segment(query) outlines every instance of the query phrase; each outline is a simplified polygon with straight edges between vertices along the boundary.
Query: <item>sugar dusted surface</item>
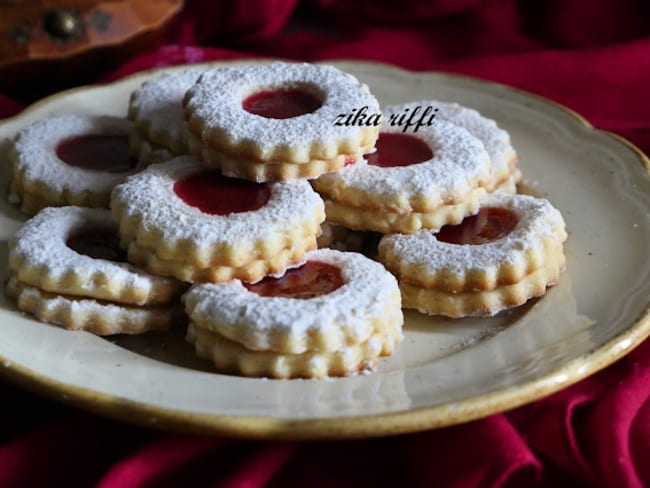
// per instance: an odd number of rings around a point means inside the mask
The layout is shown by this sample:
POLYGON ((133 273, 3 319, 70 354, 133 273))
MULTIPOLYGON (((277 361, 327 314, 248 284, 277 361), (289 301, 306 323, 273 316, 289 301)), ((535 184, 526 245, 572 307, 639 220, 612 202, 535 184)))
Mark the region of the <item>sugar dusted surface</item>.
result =
POLYGON ((247 290, 239 280, 221 284, 203 284, 192 287, 183 297, 191 319, 199 325, 229 337, 236 335, 236 328, 246 328, 250 334, 250 344, 243 344, 249 348, 254 345, 262 351, 271 347, 270 337, 278 334, 302 337, 316 332, 355 338, 357 343, 365 340, 373 333, 370 319, 384 316, 389 305, 400 295, 396 279, 380 264, 356 253, 348 253, 327 249, 320 249, 307 254, 306 259, 324 262, 339 267, 344 284, 330 293, 309 299, 302 299, 283 297, 263 297, 247 290))
POLYGON ((55 281, 64 279, 73 273, 86 292, 92 292, 110 284, 123 287, 128 286, 146 291, 151 289, 155 282, 174 282, 169 279, 151 275, 133 265, 95 258, 78 253, 66 245, 67 238, 82 229, 93 228, 109 229, 117 234, 117 225, 112 222, 109 210, 77 207, 52 207, 44 209, 20 228, 10 242, 9 263, 13 272, 20 273, 20 267, 27 266, 33 269, 40 268, 46 279, 55 281), (97 275, 103 275, 107 280, 96 280, 97 275))
POLYGON ((412 108, 419 105, 424 107, 429 106, 439 109, 435 120, 442 120, 450 122, 464 128, 483 143, 491 159, 493 172, 498 175, 509 173, 511 164, 516 160, 516 153, 511 144, 509 134, 498 126, 495 121, 482 115, 477 111, 460 105, 456 103, 447 103, 434 100, 426 100, 409 104, 412 108))
MULTIPOLYGON (((388 201, 408 202, 414 197, 427 199, 436 202, 442 202, 461 198, 477 186, 477 181, 486 180, 489 176, 491 167, 489 156, 482 142, 463 128, 445 121, 436 121, 430 126, 421 128, 415 133, 407 133, 422 140, 432 148, 434 154, 433 158, 423 162, 406 166, 392 167, 381 167, 367 164, 364 159, 337 172, 321 176, 318 180, 319 190, 324 187, 326 193, 330 194, 327 188, 339 187, 365 195, 369 195, 374 201, 381 199, 388 201)), ((388 122, 390 115, 394 113, 401 114, 408 105, 388 106, 384 111, 384 122, 380 131, 391 133, 401 133, 401 127, 391 127, 388 122)))
POLYGON ((163 239, 170 241, 189 240, 199 248, 207 247, 223 243, 234 245, 252 243, 260 239, 282 236, 301 227, 304 222, 313 220, 316 210, 324 207, 323 201, 306 180, 270 183, 271 195, 266 205, 256 210, 225 215, 211 215, 185 203, 175 194, 173 187, 176 181, 194 173, 208 170, 191 156, 180 156, 167 162, 151 166, 144 171, 129 178, 115 189, 112 196, 113 201, 118 202, 123 215, 139 217, 143 229, 153 229, 160 233, 163 239))
POLYGON ((338 145, 340 141, 355 141, 361 139, 362 127, 356 126, 334 125, 338 115, 366 106, 369 114, 379 113, 379 104, 367 88, 354 77, 331 66, 305 63, 292 63, 277 62, 273 63, 222 68, 208 71, 202 75, 196 85, 189 90, 186 99, 186 116, 201 120, 204 132, 198 135, 204 140, 208 139, 210 131, 216 129, 225 133, 235 143, 243 141, 254 142, 261 150, 263 158, 270 155, 276 146, 303 147, 316 143, 324 145, 338 145), (250 95, 260 91, 281 87, 305 87, 323 98, 323 105, 314 112, 286 119, 270 119, 247 112, 242 108, 242 101, 250 95))
POLYGON ((193 69, 177 73, 166 73, 145 82, 132 93, 129 106, 129 117, 134 123, 137 129, 144 130, 146 136, 156 143, 166 146, 176 147, 185 145, 184 134, 187 129, 187 125, 184 119, 183 99, 187 90, 193 86, 203 70, 193 69))
POLYGON ((433 274, 442 269, 461 274, 468 270, 485 269, 523 259, 525 251, 542 245, 544 241, 556 238, 560 243, 566 238, 564 221, 559 211, 553 207, 548 200, 522 195, 512 195, 500 192, 487 196, 481 205, 511 209, 519 218, 519 222, 513 231, 506 236, 481 245, 460 245, 439 241, 431 231, 420 231, 411 235, 396 234, 384 236, 379 247, 398 257, 402 266, 421 265, 427 273, 433 274))
POLYGON ((63 162, 56 154, 56 147, 63 140, 78 136, 93 134, 123 135, 128 136, 131 130, 131 122, 123 117, 65 114, 42 119, 20 130, 17 135, 13 145, 12 155, 14 170, 23 174, 24 183, 42 185, 60 192, 68 190, 77 193, 85 191, 101 193, 110 192, 115 185, 123 181, 126 176, 138 170, 115 173, 100 171, 93 171, 71 166, 63 162))

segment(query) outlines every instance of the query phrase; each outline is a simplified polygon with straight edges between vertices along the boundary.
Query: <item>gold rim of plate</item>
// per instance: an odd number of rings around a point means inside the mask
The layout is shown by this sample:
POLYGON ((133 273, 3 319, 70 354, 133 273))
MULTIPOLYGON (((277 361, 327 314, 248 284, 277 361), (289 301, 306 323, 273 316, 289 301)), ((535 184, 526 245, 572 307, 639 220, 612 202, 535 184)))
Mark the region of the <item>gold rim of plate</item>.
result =
MULTIPOLYGON (((0 375, 18 385, 36 393, 98 414, 141 426, 174 431, 218 434, 241 438, 314 440, 373 437, 422 431, 466 422, 518 407, 558 391, 608 366, 628 353, 650 335, 650 300, 645 309, 628 328, 588 353, 574 358, 552 372, 524 383, 450 403, 396 412, 354 416, 296 419, 278 418, 270 416, 241 416, 195 413, 164 408, 67 384, 37 373, 0 355, 0 375)), ((650 175, 650 159, 637 147, 622 137, 607 131, 594 128, 584 117, 559 103, 529 92, 498 83, 451 73, 437 72, 412 72, 383 63, 358 61, 336 60, 332 64, 363 66, 394 72, 401 75, 416 74, 420 76, 433 75, 456 79, 463 79, 519 93, 543 103, 560 109, 570 115, 575 121, 591 130, 612 138, 632 152, 650 175)), ((12 121, 60 97, 87 90, 98 85, 90 85, 59 92, 35 103, 16 116, 2 120, 2 124, 12 121)), ((205 66, 264 62, 270 59, 202 63, 205 66)), ((132 74, 115 82, 119 82, 161 70, 153 69, 132 74)))

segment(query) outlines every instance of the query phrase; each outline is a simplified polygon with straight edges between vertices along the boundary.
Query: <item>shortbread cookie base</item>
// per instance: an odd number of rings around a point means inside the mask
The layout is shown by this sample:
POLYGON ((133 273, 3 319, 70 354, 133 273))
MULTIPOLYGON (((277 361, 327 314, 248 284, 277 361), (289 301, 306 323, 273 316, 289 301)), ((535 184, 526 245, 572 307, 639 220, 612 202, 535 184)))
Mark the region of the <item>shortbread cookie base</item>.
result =
POLYGON ((353 76, 331 66, 302 63, 275 62, 267 64, 217 69, 205 72, 185 96, 185 113, 190 131, 207 145, 221 152, 260 162, 282 162, 302 164, 315 160, 333 160, 340 155, 361 153, 361 148, 372 148, 377 138, 379 127, 337 124, 340 114, 366 106, 368 114, 379 114, 379 103, 370 93, 367 86, 361 83, 353 76), (313 112, 285 119, 272 119, 250 113, 243 109, 242 102, 246 97, 263 90, 288 88, 299 87, 321 99, 323 104, 313 112))
POLYGON ((45 291, 67 295, 92 298, 125 304, 146 305, 166 304, 177 299, 187 286, 175 280, 151 275, 128 264, 93 258, 78 253, 67 246, 66 241, 70 235, 85 228, 106 229, 117 233, 117 227, 110 219, 109 210, 77 207, 56 207, 45 209, 23 225, 9 242, 8 266, 20 281, 45 291))
POLYGON ((487 196, 481 205, 498 207, 513 211, 520 218, 517 226, 507 235, 493 241, 478 245, 464 245, 441 242, 430 231, 421 231, 411 235, 396 234, 384 236, 379 245, 379 260, 402 281, 409 282, 428 289, 438 289, 454 292, 483 290, 488 291, 502 285, 515 284, 527 275, 563 254, 562 244, 567 238, 564 221, 559 211, 546 200, 522 195, 512 195, 505 193, 495 193, 487 196))
POLYGON ((157 256, 154 251, 147 248, 140 247, 133 241, 128 246, 128 257, 129 261, 157 275, 173 277, 182 281, 193 283, 202 282, 219 283, 226 282, 236 279, 248 282, 256 282, 268 275, 272 275, 284 272, 288 268, 296 265, 302 262, 306 253, 317 248, 316 236, 311 236, 295 243, 292 247, 280 251, 275 255, 251 261, 240 266, 229 266, 211 265, 206 268, 197 267, 187 263, 171 260, 166 260, 157 256))
POLYGON ((367 341, 332 352, 307 352, 300 354, 282 354, 264 351, 250 351, 237 343, 190 323, 188 328, 187 341, 194 344, 197 355, 202 358, 211 360, 217 369, 222 372, 252 377, 267 377, 279 379, 300 378, 315 378, 347 376, 374 370, 380 357, 392 354, 396 346, 402 339, 402 333, 400 329, 373 334, 367 341))
POLYGON ((372 333, 402 326, 403 320, 400 295, 396 279, 378 263, 358 254, 321 249, 308 254, 306 260, 332 265, 340 270, 342 285, 329 293, 306 299, 288 297, 262 296, 247 289, 238 281, 223 284, 194 286, 184 296, 186 311, 191 320, 201 327, 218 333, 229 339, 241 344, 249 350, 261 350, 289 354, 295 354, 311 351, 334 351, 353 344, 358 344, 368 339, 372 333))
POLYGON ((198 209, 184 203, 173 191, 173 184, 179 179, 202 170, 202 166, 193 157, 183 156, 161 164, 151 166, 115 189, 112 196, 111 207, 114 219, 119 222, 122 247, 127 248, 132 241, 140 248, 155 250, 157 257, 163 260, 180 262, 203 269, 215 266, 241 267, 254 261, 270 259, 310 237, 320 236, 320 225, 325 219, 323 202, 306 181, 300 180, 283 183, 269 183, 272 195, 266 205, 252 212, 233 213, 225 216, 205 214, 198 209))
MULTIPOLYGON (((29 193, 25 192, 19 184, 12 180, 8 189, 8 200, 12 205, 16 205, 24 213, 31 216, 36 214, 44 208, 52 206, 63 206, 68 204, 63 203, 57 204, 51 201, 29 193)), ((84 206, 92 207, 107 208, 107 206, 101 205, 86 205, 84 206)))
POLYGON ((189 152, 199 158, 205 165, 219 170, 224 174, 228 176, 246 179, 258 182, 277 181, 284 181, 301 178, 312 179, 327 173, 337 171, 349 164, 358 160, 363 153, 373 149, 371 145, 362 147, 358 153, 352 154, 341 154, 330 160, 311 160, 307 162, 298 164, 289 162, 269 161, 261 162, 230 154, 213 149, 202 142, 197 136, 190 134, 189 139, 189 152))
POLYGON ((65 190, 60 192, 41 184, 32 184, 28 185, 29 190, 24 187, 22 172, 17 172, 12 176, 9 188, 8 199, 10 203, 18 205, 21 211, 29 215, 35 215, 41 210, 47 207, 57 207, 71 205, 82 207, 99 208, 108 208, 110 199, 110 191, 96 192, 77 192, 65 190))
POLYGON ((151 331, 168 329, 175 324, 182 324, 186 322, 182 309, 176 305, 156 307, 134 307, 99 301, 92 299, 53 294, 25 284, 11 276, 6 285, 5 292, 9 297, 14 298, 19 309, 36 317, 41 321, 59 325, 66 329, 73 330, 83 330, 99 335, 130 334, 139 334, 151 331))
POLYGON ((348 206, 328 199, 325 200, 326 216, 328 221, 339 224, 350 229, 374 231, 386 234, 391 233, 411 234, 423 229, 438 230, 444 225, 460 223, 466 217, 476 213, 486 192, 483 188, 475 188, 463 203, 444 205, 430 212, 414 212, 402 214, 374 209, 348 206))
POLYGON ((422 313, 433 315, 442 315, 454 318, 470 316, 491 316, 503 310, 521 305, 530 299, 544 295, 548 287, 557 283, 561 272, 565 265, 565 258, 562 254, 556 261, 529 274, 516 283, 508 285, 499 286, 489 291, 463 292, 454 293, 437 289, 428 289, 403 281, 399 282, 404 307, 415 309, 422 313))

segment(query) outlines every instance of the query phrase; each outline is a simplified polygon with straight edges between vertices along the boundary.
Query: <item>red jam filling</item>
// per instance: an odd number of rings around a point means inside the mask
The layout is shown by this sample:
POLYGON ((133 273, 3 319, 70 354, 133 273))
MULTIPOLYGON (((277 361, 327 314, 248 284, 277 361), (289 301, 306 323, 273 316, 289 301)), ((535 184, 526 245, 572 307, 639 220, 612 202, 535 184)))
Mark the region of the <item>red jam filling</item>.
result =
POLYGON ((405 166, 420 163, 433 158, 433 152, 429 145, 417 137, 405 134, 397 133, 380 133, 379 137, 376 143, 374 152, 366 156, 367 164, 383 167, 390 167, 405 166))
POLYGON ((268 185, 224 176, 216 171, 203 171, 177 181, 173 188, 177 196, 187 204, 197 208, 203 212, 209 214, 225 215, 256 210, 264 206, 270 198, 271 191, 268 185))
POLYGON ((320 98, 313 94, 304 90, 297 88, 288 88, 286 89, 277 89, 260 91, 249 96, 242 102, 243 109, 247 112, 267 118, 278 119, 286 119, 314 112, 323 105, 320 98))
POLYGON ((84 255, 97 259, 103 259, 118 262, 127 262, 126 252, 119 247, 119 238, 116 233, 106 229, 86 229, 71 235, 66 242, 67 246, 78 253, 84 255))
POLYGON ((94 134, 77 136, 61 141, 56 148, 56 156, 70 166, 96 171, 102 171, 114 173, 129 171, 135 167, 137 162, 131 155, 130 150, 129 139, 127 135, 94 134))
POLYGON ((355 163, 359 158, 354 155, 347 155, 344 160, 344 166, 348 166, 355 163))
POLYGON ((494 241, 507 235, 513 231, 519 221, 518 216, 510 210, 496 207, 485 207, 480 209, 479 214, 465 218, 459 225, 447 225, 442 227, 439 233, 435 234, 436 238, 440 241, 453 244, 460 244, 479 245, 494 241))
POLYGON ((308 299, 327 294, 337 289, 343 285, 343 281, 339 267, 318 261, 307 261, 304 265, 288 270, 281 278, 268 277, 254 284, 245 283, 244 286, 250 291, 265 297, 284 297, 302 299, 308 299))

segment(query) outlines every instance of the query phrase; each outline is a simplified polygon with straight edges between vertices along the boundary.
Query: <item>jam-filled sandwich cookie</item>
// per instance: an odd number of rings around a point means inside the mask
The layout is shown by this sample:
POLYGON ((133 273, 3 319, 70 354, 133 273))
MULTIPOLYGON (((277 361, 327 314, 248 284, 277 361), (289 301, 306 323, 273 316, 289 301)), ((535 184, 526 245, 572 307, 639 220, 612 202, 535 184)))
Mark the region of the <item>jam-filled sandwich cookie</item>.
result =
POLYGON ((380 115, 378 102, 368 89, 353 76, 331 66, 278 62, 269 64, 243 66, 215 69, 204 73, 187 93, 185 99, 186 118, 190 129, 190 152, 198 156, 206 164, 217 168, 227 175, 258 181, 283 180, 297 178, 312 178, 327 172, 335 171, 358 160, 362 154, 372 149, 376 140, 379 127, 373 124, 355 125, 336 124, 341 115, 356 109, 364 109, 379 121, 380 115))
POLYGON ((12 170, 9 198, 12 203, 19 203, 24 212, 34 214, 44 207, 72 205, 107 208, 113 187, 124 180, 126 176, 137 171, 137 160, 131 156, 129 142, 131 123, 121 117, 68 114, 49 117, 38 121, 20 130, 17 134, 9 152, 12 170))
POLYGON ((187 135, 187 125, 184 119, 183 99, 186 92, 196 81, 202 72, 201 70, 187 70, 182 72, 163 74, 145 82, 131 94, 129 104, 128 117, 133 123, 133 128, 131 141, 134 152, 146 158, 148 154, 153 154, 154 160, 159 159, 166 154, 171 155, 186 154, 188 150, 187 135))
POLYGON ((321 199, 305 180, 270 183, 258 183, 223 176, 215 170, 204 167, 191 156, 181 156, 167 162, 149 167, 114 189, 111 205, 114 218, 119 222, 123 248, 128 248, 129 260, 154 273, 191 282, 197 281, 220 282, 238 279, 255 282, 267 275, 281 273, 288 267, 301 263, 306 252, 316 248, 316 239, 321 232, 320 225, 324 218, 324 207, 321 199))
POLYGON ((521 195, 494 193, 487 197, 478 214, 465 219, 461 224, 443 227, 439 232, 421 231, 412 235, 385 235, 379 245, 379 260, 398 277, 404 306, 426 313, 458 317, 473 315, 492 315, 504 309, 520 305, 531 298, 543 295, 547 287, 556 283, 565 265, 563 243, 567 236, 562 215, 547 200, 521 195))
POLYGON ((486 192, 485 187, 491 180, 491 162, 483 144, 463 128, 445 121, 438 121, 413 133, 404 133, 401 128, 388 122, 393 114, 402 114, 406 106, 395 106, 384 109, 384 122, 374 151, 362 160, 335 173, 324 175, 313 181, 314 188, 325 198, 327 221, 358 230, 371 230, 384 233, 400 232, 412 233, 422 228, 437 229, 447 224, 459 222, 466 216, 477 212, 481 200, 486 192))
POLYGON ((191 321, 188 338, 195 346, 198 355, 212 360, 218 370, 249 376, 265 376, 277 378, 343 376, 374 368, 380 356, 392 354, 397 343, 401 342, 403 319, 399 289, 395 278, 379 264, 359 254, 322 249, 308 253, 304 265, 289 270, 281 277, 268 277, 255 284, 247 284, 237 280, 228 283, 194 285, 184 296, 185 307, 191 321))
POLYGON ((16 298, 19 309, 37 316, 40 320, 58 324, 70 329, 80 329, 103 335, 122 333, 137 333, 166 328, 183 316, 178 299, 187 286, 175 280, 151 275, 127 263, 125 253, 120 249, 117 227, 111 220, 109 210, 75 207, 51 207, 43 210, 23 225, 9 243, 9 261, 10 277, 6 290, 7 295, 16 298))
POLYGON ((498 126, 495 121, 484 116, 474 109, 467 108, 455 103, 447 103, 430 100, 408 104, 404 107, 413 110, 418 106, 423 107, 432 107, 437 110, 435 120, 442 120, 450 122, 463 128, 483 143, 490 157, 492 165, 492 179, 486 186, 487 191, 501 190, 511 193, 517 193, 516 184, 520 181, 522 176, 520 171, 517 167, 517 154, 511 143, 509 134, 498 126))

